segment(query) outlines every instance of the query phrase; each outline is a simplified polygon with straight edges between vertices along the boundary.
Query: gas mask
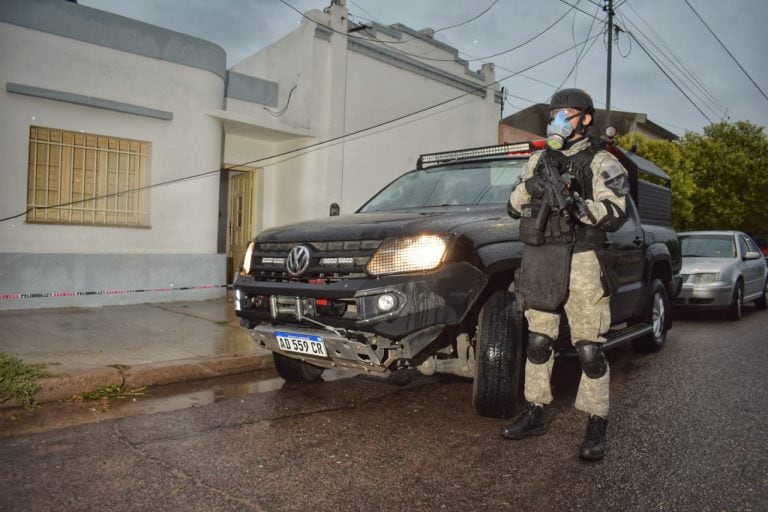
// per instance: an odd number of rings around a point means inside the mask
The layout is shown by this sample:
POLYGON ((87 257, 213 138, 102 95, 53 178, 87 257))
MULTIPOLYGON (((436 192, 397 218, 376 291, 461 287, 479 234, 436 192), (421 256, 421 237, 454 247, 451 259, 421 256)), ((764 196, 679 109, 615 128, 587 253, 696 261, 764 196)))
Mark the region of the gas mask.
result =
POLYGON ((567 116, 567 111, 564 109, 559 109, 554 117, 547 126, 547 145, 552 149, 558 150, 562 149, 569 137, 573 134, 574 130, 570 122, 570 120, 582 114, 579 112, 571 116, 567 116))

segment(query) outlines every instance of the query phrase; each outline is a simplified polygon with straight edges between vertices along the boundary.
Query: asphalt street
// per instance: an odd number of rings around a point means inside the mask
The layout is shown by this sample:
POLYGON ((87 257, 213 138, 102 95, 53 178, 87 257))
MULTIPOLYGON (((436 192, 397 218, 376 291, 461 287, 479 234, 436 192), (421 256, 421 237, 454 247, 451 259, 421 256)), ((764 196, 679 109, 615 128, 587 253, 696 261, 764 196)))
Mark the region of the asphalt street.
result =
POLYGON ((439 378, 406 374, 388 381, 362 376, 305 385, 277 384, 259 392, 230 396, 195 407, 126 417, 32 434, 8 435, 0 438, 0 510, 367 510, 410 510, 759 511, 768 508, 768 379, 768 313, 749 306, 743 319, 735 323, 720 315, 700 314, 678 318, 663 352, 646 356, 623 346, 609 352, 613 382, 608 455, 599 463, 585 463, 576 456, 587 418, 572 407, 579 370, 576 360, 558 360, 554 370, 555 418, 548 435, 523 441, 506 441, 498 434, 504 420, 477 417, 471 409, 471 381, 451 377, 439 378))

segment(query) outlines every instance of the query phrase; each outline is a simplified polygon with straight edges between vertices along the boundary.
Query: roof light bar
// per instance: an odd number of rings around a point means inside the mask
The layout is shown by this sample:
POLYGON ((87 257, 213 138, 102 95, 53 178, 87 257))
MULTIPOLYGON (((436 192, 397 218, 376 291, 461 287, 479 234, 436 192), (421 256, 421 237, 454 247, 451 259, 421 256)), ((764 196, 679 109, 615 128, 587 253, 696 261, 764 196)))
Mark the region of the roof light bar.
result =
POLYGON ((533 152, 533 145, 529 142, 521 142, 519 143, 498 145, 450 151, 426 154, 421 155, 417 162, 417 168, 421 170, 424 166, 441 164, 454 161, 462 160, 466 160, 503 155, 533 152))

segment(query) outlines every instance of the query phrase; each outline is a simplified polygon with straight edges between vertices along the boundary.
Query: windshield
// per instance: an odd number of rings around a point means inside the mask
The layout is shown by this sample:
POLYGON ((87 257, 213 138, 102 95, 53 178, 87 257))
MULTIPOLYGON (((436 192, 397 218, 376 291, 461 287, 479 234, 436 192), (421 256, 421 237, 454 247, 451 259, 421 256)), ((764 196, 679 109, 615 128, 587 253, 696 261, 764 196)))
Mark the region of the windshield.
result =
POLYGON ((453 205, 478 205, 507 204, 513 184, 521 172, 525 159, 474 163, 463 166, 440 167, 424 170, 418 170, 407 173, 388 185, 364 205, 358 212, 370 212, 453 205))
POLYGON ((733 236, 727 235, 698 235, 694 236, 680 236, 683 257, 731 258, 736 257, 736 251, 735 242, 733 236))

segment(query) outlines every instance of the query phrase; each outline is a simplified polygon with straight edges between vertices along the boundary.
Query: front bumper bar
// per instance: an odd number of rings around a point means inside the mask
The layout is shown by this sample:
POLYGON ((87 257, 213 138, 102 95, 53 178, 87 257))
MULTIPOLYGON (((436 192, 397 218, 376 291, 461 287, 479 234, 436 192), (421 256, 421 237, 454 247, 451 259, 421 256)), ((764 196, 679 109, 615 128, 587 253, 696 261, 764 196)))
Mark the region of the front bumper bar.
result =
POLYGON ((239 275, 234 284, 237 297, 236 310, 238 316, 257 324, 289 325, 302 326, 321 324, 325 327, 340 328, 383 337, 392 340, 397 340, 437 325, 450 326, 460 323, 472 307, 487 283, 487 276, 474 266, 464 262, 444 264, 439 270, 427 273, 345 280, 327 284, 314 284, 298 282, 263 282, 254 280, 251 276, 239 275), (311 313, 305 315, 301 306, 303 300, 328 299, 355 301, 357 316, 353 318, 335 319, 331 317, 319 317, 311 313), (392 294, 398 301, 396 308, 390 311, 378 311, 375 306, 377 298, 385 294, 392 294), (259 311, 247 306, 254 296, 271 306, 265 310, 259 311), (296 303, 297 307, 274 307, 278 305, 296 303))

